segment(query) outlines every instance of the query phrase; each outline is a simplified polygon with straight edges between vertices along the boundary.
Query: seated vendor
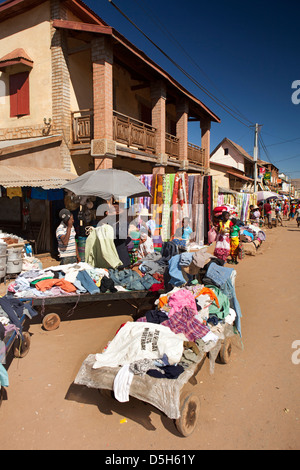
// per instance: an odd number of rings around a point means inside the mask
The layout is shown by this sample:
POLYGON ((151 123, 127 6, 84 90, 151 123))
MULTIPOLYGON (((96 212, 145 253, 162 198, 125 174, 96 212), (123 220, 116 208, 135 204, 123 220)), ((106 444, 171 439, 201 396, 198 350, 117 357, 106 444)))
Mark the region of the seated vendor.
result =
POLYGON ((250 210, 249 217, 251 222, 259 224, 260 212, 258 208, 253 206, 254 205, 250 205, 250 210))
POLYGON ((137 260, 141 260, 141 259, 146 257, 149 254, 154 253, 154 246, 151 238, 147 233, 146 229, 141 228, 140 235, 140 241, 139 246, 137 252, 137 260))
POLYGON ((182 221, 182 226, 177 229, 173 237, 173 239, 180 239, 188 241, 189 240, 193 239, 194 235, 193 231, 190 225, 190 220, 188 217, 184 217, 182 221))
POLYGON ((155 232, 156 224, 154 220, 150 218, 152 215, 148 210, 147 208, 142 209, 136 213, 136 217, 130 222, 130 230, 133 230, 133 226, 134 228, 139 230, 144 229, 148 232, 148 235, 153 236, 155 232))

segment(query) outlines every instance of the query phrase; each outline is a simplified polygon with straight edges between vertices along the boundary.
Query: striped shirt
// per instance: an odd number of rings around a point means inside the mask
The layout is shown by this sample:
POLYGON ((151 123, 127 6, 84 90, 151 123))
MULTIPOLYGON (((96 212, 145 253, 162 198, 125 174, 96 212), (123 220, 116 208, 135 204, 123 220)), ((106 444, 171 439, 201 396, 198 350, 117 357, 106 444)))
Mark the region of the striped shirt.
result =
POLYGON ((74 227, 72 226, 70 234, 69 241, 67 245, 64 245, 60 238, 65 235, 66 235, 67 231, 67 226, 62 222, 61 222, 56 231, 56 236, 58 243, 58 248, 59 256, 60 258, 67 257, 71 257, 75 256, 76 258, 76 244, 75 237, 76 233, 74 227))

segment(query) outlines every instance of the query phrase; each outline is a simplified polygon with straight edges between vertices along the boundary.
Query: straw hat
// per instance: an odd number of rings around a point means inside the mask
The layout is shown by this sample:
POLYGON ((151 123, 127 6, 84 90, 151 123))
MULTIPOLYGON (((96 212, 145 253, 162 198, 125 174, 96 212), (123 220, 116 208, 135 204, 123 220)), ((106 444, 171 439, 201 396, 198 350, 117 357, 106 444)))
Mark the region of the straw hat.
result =
POLYGON ((151 212, 150 214, 147 208, 142 208, 140 212, 139 210, 137 213, 137 215, 142 216, 148 216, 148 217, 153 215, 151 212))

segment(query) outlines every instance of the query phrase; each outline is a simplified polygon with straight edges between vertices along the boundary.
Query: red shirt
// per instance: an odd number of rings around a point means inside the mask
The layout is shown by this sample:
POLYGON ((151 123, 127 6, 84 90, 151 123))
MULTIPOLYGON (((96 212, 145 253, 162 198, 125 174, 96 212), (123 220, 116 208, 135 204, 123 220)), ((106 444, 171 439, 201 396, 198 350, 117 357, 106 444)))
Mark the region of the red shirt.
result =
POLYGON ((267 215, 270 211, 271 212, 272 209, 270 204, 269 203, 265 203, 264 206, 264 211, 267 215))

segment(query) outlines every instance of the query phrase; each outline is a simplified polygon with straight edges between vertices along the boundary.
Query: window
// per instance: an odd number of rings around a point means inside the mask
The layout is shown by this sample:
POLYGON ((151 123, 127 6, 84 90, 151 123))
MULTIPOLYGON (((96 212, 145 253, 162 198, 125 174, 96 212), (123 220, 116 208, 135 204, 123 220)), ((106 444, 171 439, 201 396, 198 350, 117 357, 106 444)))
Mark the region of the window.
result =
POLYGON ((15 117, 22 116, 30 114, 29 101, 29 72, 23 72, 11 75, 10 75, 9 79, 10 99, 10 117, 15 117))
POLYGON ((224 148, 224 155, 229 155, 229 149, 228 148, 224 148))

